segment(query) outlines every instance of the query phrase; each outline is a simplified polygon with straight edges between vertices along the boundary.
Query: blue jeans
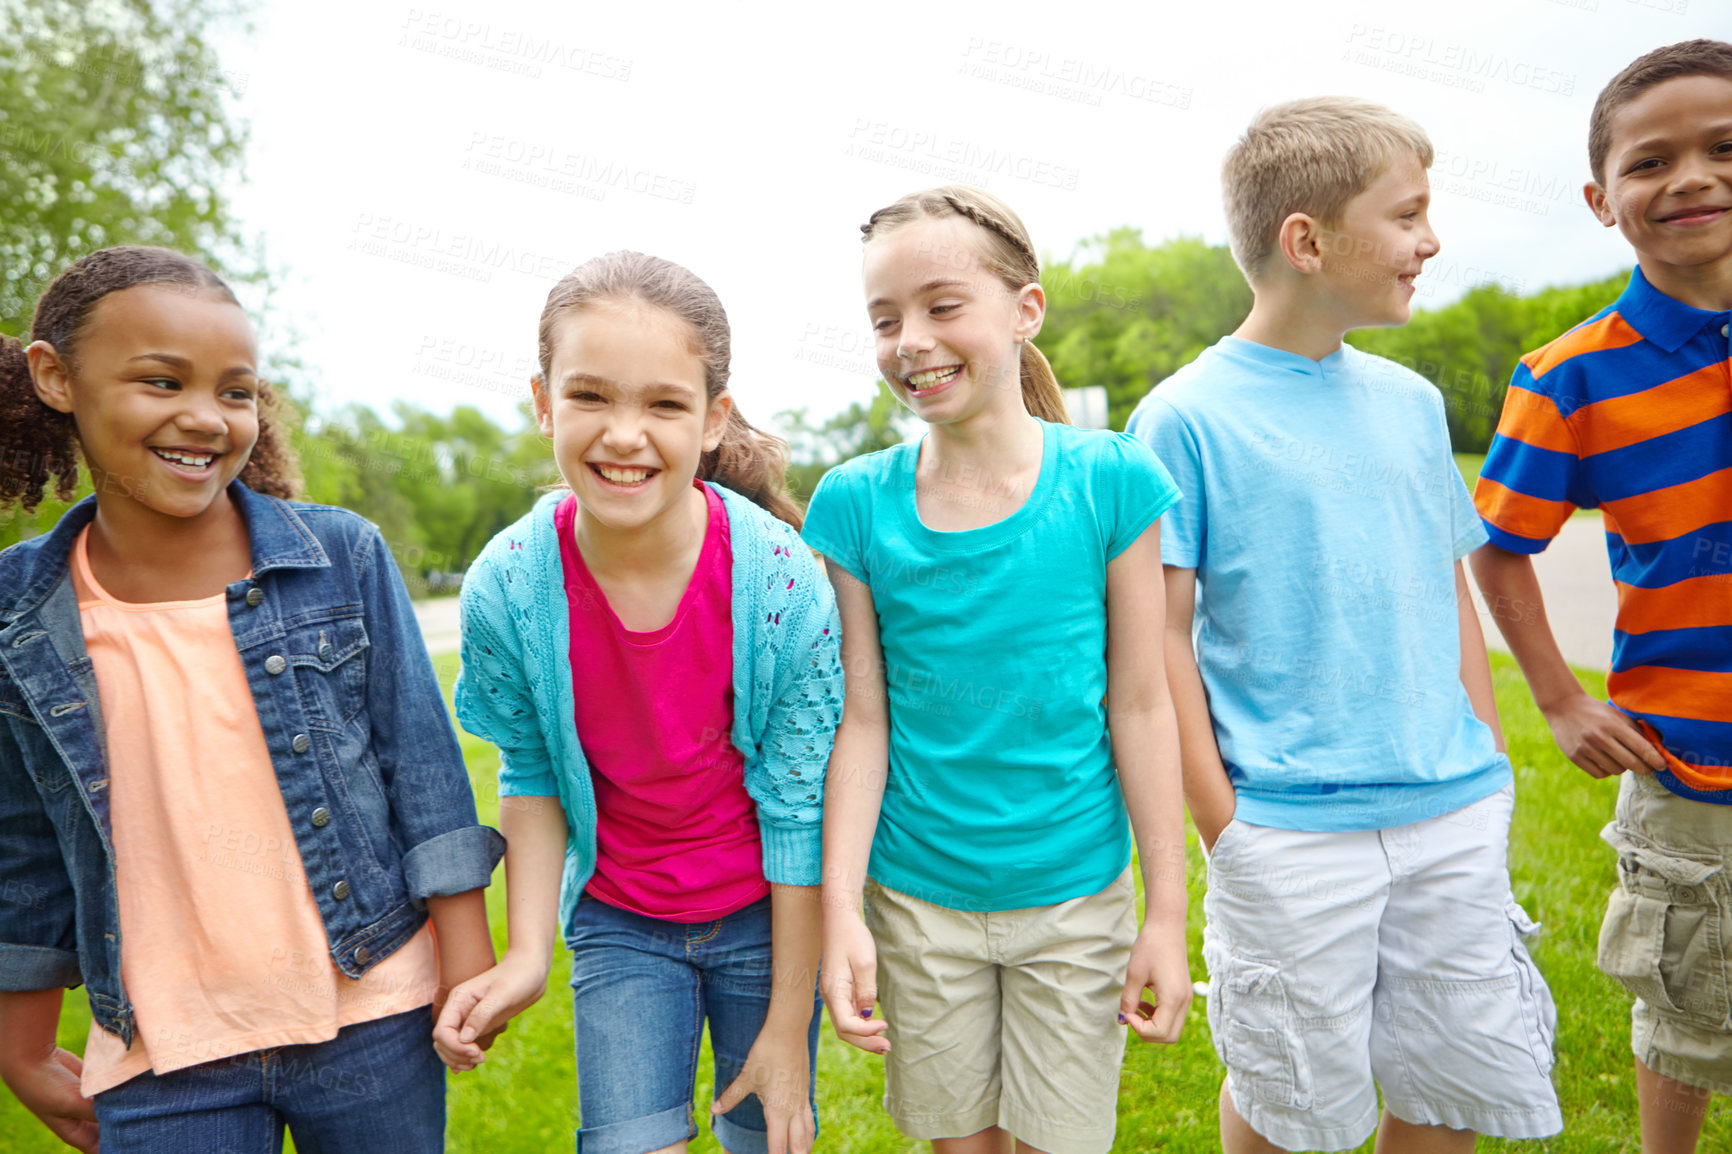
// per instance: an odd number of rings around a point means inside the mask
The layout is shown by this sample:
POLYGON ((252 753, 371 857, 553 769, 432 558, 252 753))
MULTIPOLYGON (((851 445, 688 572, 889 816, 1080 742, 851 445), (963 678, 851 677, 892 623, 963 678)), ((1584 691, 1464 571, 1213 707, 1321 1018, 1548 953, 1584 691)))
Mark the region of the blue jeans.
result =
POLYGON ((147 1072, 95 1097, 102 1154, 279 1154, 286 1122, 300 1154, 439 1154, 444 1150, 445 1076, 431 1040, 432 1018, 427 1007, 345 1027, 329 1042, 259 1050, 159 1075, 147 1072))
MULTIPOLYGON (((700 1045, 706 1018, 709 1026, 717 1097, 729 1086, 739 1072, 768 1015, 773 971, 768 897, 712 922, 685 924, 645 917, 585 896, 573 913, 567 941, 572 957, 577 1071, 582 1125, 576 1138, 579 1154, 644 1154, 698 1135, 691 1111, 700 1045)), ((715 1137, 730 1154, 765 1154, 768 1145, 762 1104, 754 1093, 714 1121, 715 1137)), ((820 1018, 814 993, 814 1012, 807 1032, 809 1072, 814 1068, 820 1018)), ((808 1076, 808 1102, 816 1079, 808 1076)))

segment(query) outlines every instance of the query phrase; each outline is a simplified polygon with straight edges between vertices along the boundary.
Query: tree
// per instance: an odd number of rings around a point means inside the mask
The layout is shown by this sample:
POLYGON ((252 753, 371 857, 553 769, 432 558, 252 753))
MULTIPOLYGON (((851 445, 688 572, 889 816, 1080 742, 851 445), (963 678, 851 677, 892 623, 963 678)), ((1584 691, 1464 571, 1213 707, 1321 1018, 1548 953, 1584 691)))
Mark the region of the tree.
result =
POLYGON ((1251 293, 1227 249, 1192 238, 1179 238, 1150 248, 1138 229, 1120 228, 1085 241, 1069 260, 1048 262, 1041 281, 1048 295, 1048 313, 1038 344, 1048 357, 1062 386, 1104 385, 1108 390, 1110 423, 1119 429, 1148 390, 1237 326, 1250 309, 1251 293))
POLYGON ((159 244, 200 256, 232 277, 253 278, 257 271, 229 214, 223 189, 241 163, 246 133, 226 106, 240 79, 223 73, 203 32, 214 20, 234 13, 215 0, 0 0, 0 155, 0 331, 23 336, 36 298, 48 280, 71 260, 94 249, 121 243, 159 244))

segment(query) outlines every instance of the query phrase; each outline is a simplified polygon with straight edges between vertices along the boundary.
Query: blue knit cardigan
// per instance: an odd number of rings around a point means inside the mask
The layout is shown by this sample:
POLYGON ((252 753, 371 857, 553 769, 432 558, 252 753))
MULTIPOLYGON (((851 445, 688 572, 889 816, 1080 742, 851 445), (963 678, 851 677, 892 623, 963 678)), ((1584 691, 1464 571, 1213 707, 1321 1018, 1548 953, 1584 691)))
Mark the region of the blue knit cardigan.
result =
MULTIPOLYGON (((732 550, 734 743, 744 756, 745 785, 757 808, 765 878, 777 884, 812 885, 820 883, 822 784, 843 702, 839 620, 830 584, 795 531, 737 493, 712 483, 725 504, 732 550)), ((557 796, 565 810, 569 833, 561 886, 560 913, 562 931, 596 865, 595 800, 588 764, 576 731, 567 598, 553 511, 566 494, 554 491, 488 544, 465 576, 461 595, 462 665, 455 691, 457 716, 465 729, 500 748, 500 796, 557 796)))

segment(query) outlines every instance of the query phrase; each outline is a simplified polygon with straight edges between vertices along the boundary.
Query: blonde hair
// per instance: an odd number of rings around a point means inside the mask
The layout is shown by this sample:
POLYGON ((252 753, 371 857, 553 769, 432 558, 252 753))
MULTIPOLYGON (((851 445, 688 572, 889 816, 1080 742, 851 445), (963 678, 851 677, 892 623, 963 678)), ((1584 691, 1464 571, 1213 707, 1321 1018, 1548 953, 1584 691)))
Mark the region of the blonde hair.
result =
MULTIPOLYGON (((1029 234, 1018 216, 1006 204, 985 191, 965 186, 944 186, 910 194, 873 213, 861 228, 863 243, 916 219, 941 219, 952 216, 964 217, 980 227, 983 241, 979 253, 986 268, 1014 292, 1039 281, 1040 267, 1029 234)), ((1070 423, 1061 391, 1049 362, 1030 340, 1023 342, 1020 357, 1020 385, 1025 408, 1035 417, 1053 423, 1070 423)))
POLYGON ((1314 97, 1265 108, 1228 152, 1222 168, 1225 213, 1233 256, 1248 280, 1254 280, 1276 248, 1281 224, 1293 213, 1306 213, 1325 225, 1338 225, 1349 202, 1376 181, 1404 151, 1414 156, 1428 169, 1435 154, 1426 133, 1414 122, 1377 103, 1352 97, 1314 97))
MULTIPOLYGON (((694 350, 704 366, 707 402, 714 402, 727 388, 731 373, 731 328, 719 297, 707 283, 679 264, 639 252, 617 251, 590 259, 560 280, 549 293, 538 328, 538 358, 543 388, 551 379, 551 361, 561 319, 599 301, 639 301, 662 309, 690 326, 694 350)), ((797 530, 803 519, 786 486, 787 442, 751 426, 735 403, 729 412, 719 446, 702 453, 696 475, 736 491, 797 530)))

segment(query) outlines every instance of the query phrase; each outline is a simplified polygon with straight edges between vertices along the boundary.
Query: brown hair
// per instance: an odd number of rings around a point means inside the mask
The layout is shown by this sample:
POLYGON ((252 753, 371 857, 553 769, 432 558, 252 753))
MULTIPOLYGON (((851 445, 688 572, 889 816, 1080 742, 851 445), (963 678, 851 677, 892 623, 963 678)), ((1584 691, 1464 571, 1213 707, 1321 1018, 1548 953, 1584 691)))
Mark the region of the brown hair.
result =
MULTIPOLYGON (((944 186, 910 194, 871 214, 868 222, 860 226, 864 243, 911 220, 963 216, 984 230, 982 251, 985 266, 1013 291, 1040 280, 1039 261, 1025 226, 1011 208, 989 193, 967 186, 944 186)), ((1031 340, 1023 343, 1020 358, 1020 382, 1025 408, 1038 419, 1054 423, 1070 424, 1063 397, 1051 365, 1031 340)))
MULTIPOLYGON (((639 301, 663 309, 686 323, 692 331, 694 349, 704 366, 707 400, 712 402, 727 389, 731 371, 731 329, 720 299, 709 285, 687 269, 670 261, 634 251, 616 251, 588 260, 559 281, 549 293, 538 327, 538 358, 543 389, 548 387, 558 320, 598 300, 639 301)), ((803 518, 786 487, 787 446, 784 440, 756 429, 744 418, 737 403, 731 407, 719 446, 702 454, 697 471, 698 478, 716 482, 742 494, 774 516, 799 530, 803 518)))
MULTIPOLYGON (((0 336, 0 508, 19 507, 32 514, 48 492, 61 502, 70 502, 78 481, 78 438, 73 416, 46 406, 35 391, 25 352, 26 342, 0 336)), ((30 339, 48 342, 76 376, 76 350, 94 306, 107 295, 135 286, 156 284, 180 286, 239 304, 230 289, 218 276, 196 260, 168 249, 139 246, 119 246, 91 252, 70 265, 49 285, 35 306, 30 339)), ((259 436, 239 479, 252 490, 287 499, 293 497, 300 481, 294 455, 278 416, 277 397, 263 381, 259 393, 259 436)))
POLYGON ((1590 166, 1595 183, 1605 184, 1605 165, 1612 145, 1611 119, 1617 111, 1660 83, 1676 78, 1703 75, 1732 79, 1732 43, 1707 39, 1694 39, 1656 49, 1638 58, 1616 75, 1599 93, 1591 113, 1588 142, 1590 166))
POLYGON ((1382 105, 1358 98, 1325 96, 1289 102, 1263 109, 1225 156, 1222 172, 1225 211, 1232 254, 1248 281, 1256 278, 1276 248, 1282 223, 1293 213, 1306 213, 1327 227, 1338 224, 1350 201, 1371 186, 1403 152, 1413 155, 1428 169, 1435 158, 1428 136, 1416 123, 1382 105))

